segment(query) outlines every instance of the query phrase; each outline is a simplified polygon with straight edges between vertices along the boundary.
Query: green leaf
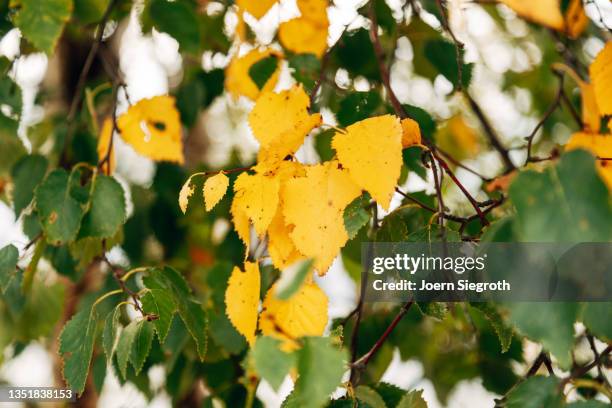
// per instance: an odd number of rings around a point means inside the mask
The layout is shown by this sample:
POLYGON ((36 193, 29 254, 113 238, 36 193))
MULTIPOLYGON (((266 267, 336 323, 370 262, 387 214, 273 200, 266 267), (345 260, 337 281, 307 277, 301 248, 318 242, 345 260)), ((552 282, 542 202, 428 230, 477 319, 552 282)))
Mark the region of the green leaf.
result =
POLYGON ((344 372, 346 368, 347 355, 344 351, 331 344, 329 338, 319 337, 308 337, 304 339, 304 345, 297 353, 297 367, 299 376, 295 386, 294 396, 296 405, 305 408, 318 408, 328 399, 330 394, 339 386, 344 372))
POLYGON ((446 303, 440 302, 418 302, 417 304, 422 312, 424 314, 435 318, 439 320, 443 320, 448 313, 448 308, 446 303))
POLYGON ((154 325, 145 319, 138 322, 136 331, 132 345, 132 347, 129 358, 135 370, 136 375, 138 375, 142 369, 148 355, 150 351, 154 334, 154 325))
POLYGON ((180 273, 169 267, 167 267, 162 270, 157 269, 149 271, 149 275, 143 279, 147 288, 152 289, 156 289, 169 290, 177 306, 178 312, 187 329, 196 343, 197 351, 200 359, 203 360, 206 354, 207 344, 207 317, 201 305, 191 298, 191 290, 185 280, 180 273))
POLYGON ((427 408, 427 404, 422 395, 424 390, 414 390, 405 394, 400 401, 396 407, 397 408, 427 408))
POLYGON ((48 54, 52 53, 63 30, 65 23, 69 20, 72 10, 72 0, 21 0, 21 7, 14 20, 16 25, 21 31, 25 38, 38 49, 48 54))
POLYGON ((388 407, 396 407, 404 396, 405 391, 398 387, 392 384, 382 382, 372 386, 376 391, 384 400, 388 407))
POLYGON ((355 390, 355 397, 360 401, 364 403, 369 407, 374 408, 388 408, 381 396, 372 388, 364 385, 359 385, 355 390))
POLYGON ((356 122, 370 117, 382 104, 382 100, 379 92, 370 91, 368 92, 355 92, 351 93, 341 100, 339 108, 336 117, 340 126, 345 127, 356 122))
POLYGON ((574 341, 574 323, 578 315, 578 304, 574 303, 566 303, 556 302, 546 303, 542 302, 538 303, 534 302, 518 302, 507 305, 510 311, 510 320, 516 327, 518 331, 533 340, 541 343, 546 351, 550 351, 557 359, 560 365, 565 368, 569 367, 571 360, 570 352, 574 341))
POLYGON ((107 361, 111 362, 116 350, 117 344, 119 321, 121 314, 121 306, 117 305, 111 312, 109 312, 105 320, 102 338, 103 340, 102 342, 107 361))
POLYGON ((294 79, 303 85, 307 93, 311 92, 319 76, 321 69, 321 63, 317 57, 313 54, 296 54, 298 55, 293 55, 288 58, 288 63, 293 75, 294 79))
POLYGON ((405 165, 408 170, 413 171, 422 178, 426 179, 427 175, 427 171, 423 165, 422 160, 422 155, 423 151, 421 147, 417 146, 410 146, 402 151, 403 164, 405 165))
POLYGON ((313 260, 311 259, 298 261, 286 268, 282 273, 278 281, 276 288, 275 297, 281 300, 287 300, 297 292, 306 278, 313 270, 313 260))
POLYGON ((104 175, 99 175, 95 178, 93 189, 90 208, 83 218, 81 229, 79 233, 80 238, 90 237, 101 238, 109 238, 115 235, 126 219, 126 208, 123 188, 114 178, 104 175))
POLYGON ((17 135, 18 122, 15 120, 4 116, 0 110, 0 145, 3 147, 0 150, 0 173, 4 173, 5 171, 9 171, 18 159, 26 154, 27 154, 23 144, 17 135))
POLYGON ((12 245, 8 245, 0 249, 0 294, 5 292, 13 277, 15 276, 19 253, 16 247, 12 245))
POLYGON ((122 377, 126 380, 127 372, 127 366, 136 336, 140 329, 139 326, 142 322, 135 321, 131 321, 121 332, 116 349, 117 363, 122 377))
POLYGON ((274 390, 278 390, 284 379, 296 362, 294 353, 287 353, 279 349, 282 343, 280 340, 265 336, 258 337, 251 351, 251 355, 255 370, 261 377, 267 380, 274 390))
POLYGON ((95 340, 97 317, 95 310, 91 308, 86 308, 77 313, 71 320, 66 323, 60 335, 60 341, 59 352, 63 359, 63 376, 66 381, 68 386, 74 390, 79 394, 83 392, 89 370, 95 340))
POLYGON ((197 78, 194 80, 184 81, 179 88, 176 95, 177 101, 177 107, 180 113, 181 120, 186 126, 191 127, 195 124, 202 107, 205 103, 207 92, 203 81, 197 78))
POLYGON ((198 21, 196 17, 196 12, 191 2, 183 1, 152 0, 147 8, 149 17, 153 26, 160 32, 165 32, 177 40, 182 50, 192 53, 198 52, 200 48, 200 31, 198 21))
POLYGON ((4 116, 7 115, 13 118, 18 118, 22 111, 22 104, 23 100, 21 87, 15 83, 13 79, 8 74, 9 67, 11 66, 11 62, 5 57, 0 57, 0 71, 2 75, 0 78, 0 100, 2 104, 10 108, 9 112, 0 112, 0 116, 4 116))
POLYGON ((159 318, 153 321, 160 344, 163 345, 171 325, 173 317, 176 311, 176 305, 170 294, 162 290, 156 289, 149 289, 141 298, 143 309, 146 313, 150 313, 155 315, 159 318))
MULTIPOLYGON (((392 14, 392 11, 385 0, 373 0, 374 6, 374 11, 376 19, 378 26, 382 27, 386 32, 390 34, 395 32, 396 25, 396 21, 392 14)), ((368 3, 358 11, 366 17, 369 17, 370 4, 368 3)))
POLYGON ((494 304, 481 302, 483 303, 472 303, 471 307, 479 310, 487 319, 493 328, 498 337, 501 347, 502 352, 505 353, 510 347, 513 335, 513 329, 505 323, 501 315, 494 304))
POLYGON ((369 32, 366 28, 362 28, 352 31, 347 31, 341 38, 335 48, 333 53, 337 59, 337 63, 348 71, 352 77, 363 75, 367 80, 380 81, 380 72, 377 63, 377 59, 369 36, 369 32))
POLYGON ((72 190, 72 186, 69 186, 69 176, 67 172, 62 169, 52 171, 35 191, 36 204, 39 218, 47 239, 52 243, 58 245, 74 240, 78 232, 83 214, 83 209, 78 201, 73 197, 72 190))
POLYGON ((553 377, 534 376, 529 378, 517 386, 507 395, 507 399, 505 407, 510 408, 557 408, 562 406, 562 398, 558 389, 559 381, 557 378, 553 377))
POLYGON ((370 218, 370 214, 367 209, 370 203, 370 196, 367 194, 363 194, 351 202, 345 209, 343 215, 345 228, 347 232, 349 239, 353 239, 358 233, 368 222, 370 218))
POLYGON ((190 300, 185 300, 178 303, 178 312, 187 329, 196 343, 197 352, 201 361, 203 361, 205 357, 207 349, 207 318, 205 312, 200 304, 190 300))
MULTIPOLYGON (((425 56, 438 71, 452 83, 457 89, 459 84, 459 74, 456 48, 454 44, 443 40, 430 40, 425 45, 424 52, 425 56)), ((461 79, 461 84, 465 89, 469 85, 472 74, 473 64, 462 64, 461 79)), ((461 50, 460 55, 462 59, 463 52, 461 50)))
POLYGON ((269 56, 253 64, 249 69, 249 75, 253 82, 257 85, 258 89, 262 89, 276 70, 278 65, 278 60, 276 56, 269 56))
POLYGON ((106 9, 111 0, 74 0, 74 17, 78 18, 83 24, 90 24, 99 22, 102 18, 106 9))
POLYGON ((509 195, 517 210, 515 225, 520 239, 525 242, 608 242, 612 237, 612 210, 607 189, 596 170, 594 157, 585 151, 577 150, 563 155, 557 164, 540 173, 530 170, 521 172, 510 186, 509 195))
POLYGON ((605 340, 608 341, 612 340, 612 303, 608 302, 593 302, 586 304, 583 314, 583 322, 592 334, 605 340))
POLYGON ((14 166, 11 173, 14 185, 13 196, 14 209, 16 218, 18 218, 22 211, 29 205, 33 198, 35 188, 43 179, 47 170, 48 163, 45 157, 38 155, 28 155, 19 160, 14 166))

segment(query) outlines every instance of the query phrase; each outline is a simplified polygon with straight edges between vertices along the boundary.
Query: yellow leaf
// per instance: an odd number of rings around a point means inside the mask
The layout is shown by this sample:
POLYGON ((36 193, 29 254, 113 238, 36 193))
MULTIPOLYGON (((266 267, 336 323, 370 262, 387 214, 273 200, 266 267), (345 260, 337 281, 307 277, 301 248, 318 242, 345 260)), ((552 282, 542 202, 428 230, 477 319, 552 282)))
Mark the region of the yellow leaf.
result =
POLYGON ((400 175, 402 160, 402 127, 398 118, 390 114, 363 120, 347 127, 345 133, 336 132, 331 145, 336 151, 340 162, 348 171, 354 182, 369 193, 383 208, 388 209, 396 185, 400 175))
POLYGON ((279 208, 268 228, 268 251, 273 264, 278 269, 283 269, 287 267, 303 257, 296 248, 290 236, 293 227, 286 225, 281 209, 279 208))
POLYGON ((111 148, 110 155, 109 150, 111 141, 113 134, 113 125, 111 119, 106 119, 103 124, 99 137, 98 141, 97 150, 99 162, 105 159, 108 153, 109 157, 102 167, 102 171, 106 174, 111 174, 114 170, 116 166, 114 148, 111 148))
POLYGON ((421 145, 421 134, 420 129, 418 124, 414 119, 406 118, 401 120, 402 132, 402 147, 405 148, 416 145, 421 145))
POLYGON ((322 336, 328 321, 328 299, 324 292, 313 282, 304 282, 300 288, 293 296, 286 300, 281 300, 275 297, 276 284, 269 289, 264 300, 259 323, 262 334, 266 336, 270 336, 287 340, 292 340, 307 336, 322 336))
POLYGON ((600 128, 600 109, 596 96, 594 85, 584 81, 571 67, 561 63, 554 63, 550 66, 555 70, 567 73, 577 84, 580 88, 582 104, 582 121, 584 126, 584 130, 590 133, 598 133, 600 128))
POLYGON ((589 69, 591 81, 593 85, 595 98, 600 112, 603 115, 612 115, 612 41, 608 41, 605 46, 596 57, 589 69))
POLYGON ((227 176, 221 172, 206 179, 203 187, 203 191, 205 206, 206 211, 211 211, 220 200, 222 199, 226 192, 229 184, 229 180, 227 176))
POLYGON ((260 289, 260 273, 258 263, 245 262, 245 268, 244 272, 237 267, 234 268, 229 279, 225 295, 226 314, 238 332, 244 335, 250 345, 254 343, 257 323, 260 289))
POLYGON ((282 160, 288 155, 293 154, 303 143, 305 137, 313 128, 321 124, 321 114, 310 115, 308 109, 310 102, 309 98, 301 86, 297 85, 290 89, 278 93, 268 92, 261 94, 249 116, 248 121, 254 135, 260 144, 259 162, 272 162, 282 160))
POLYGON ((282 212, 282 208, 284 204, 283 197, 283 192, 287 181, 297 177, 303 177, 305 174, 305 168, 301 163, 289 161, 281 161, 273 168, 268 171, 267 175, 275 177, 279 180, 280 186, 279 203, 277 211, 268 228, 268 251, 273 264, 277 269, 283 269, 303 257, 296 248, 290 236, 293 226, 286 223, 282 212))
POLYGON ((535 1, 529 0, 500 0, 500 2, 508 6, 520 16, 530 21, 565 33, 572 38, 579 36, 584 30, 588 23, 588 19, 585 14, 582 5, 582 0, 571 0, 565 16, 561 12, 561 0, 539 0, 535 1))
POLYGON ((263 236, 275 213, 278 205, 279 197, 279 180, 274 177, 268 177, 264 175, 256 173, 252 175, 243 172, 236 180, 234 184, 234 188, 235 194, 233 202, 237 210, 246 215, 253 225, 256 232, 259 236, 263 236))
POLYGON ((278 0, 236 0, 236 3, 239 8, 245 10, 258 20, 265 15, 269 10, 278 0))
POLYGON ((179 193, 178 203, 181 210, 184 214, 187 210, 189 198, 191 197, 194 191, 194 187, 190 184, 193 177, 193 175, 188 178, 188 179, 183 185, 179 193))
POLYGON ((246 54, 240 57, 235 56, 231 61, 226 69, 225 76, 225 86, 228 92, 236 99, 240 96, 244 96, 255 101, 261 92, 270 91, 276 86, 280 72, 278 68, 269 78, 261 90, 251 78, 249 74, 249 70, 251 66, 259 61, 271 56, 281 57, 282 55, 277 51, 270 49, 261 50, 259 49, 253 49, 246 54))
POLYGON ((576 38, 580 36, 584 31, 588 25, 589 20, 585 13, 583 5, 582 0, 571 0, 566 12, 565 17, 565 31, 568 36, 572 38, 576 38))
POLYGON ((248 253, 250 245, 250 225, 248 216, 244 212, 238 201, 233 200, 230 210, 232 217, 232 221, 235 230, 239 237, 245 245, 246 249, 245 257, 248 256, 248 253))
POLYGON ((279 28, 279 38, 284 47, 293 52, 298 53, 311 53, 321 58, 327 47, 327 38, 329 23, 326 10, 327 6, 327 0, 298 0, 297 4, 301 13, 300 17, 288 21, 281 24, 279 28))
MULTIPOLYGON (((612 135, 608 134, 607 135, 587 133, 585 132, 575 132, 566 145, 566 150, 584 149, 589 151, 599 159, 612 159, 612 135)), ((597 160, 598 172, 609 188, 612 192, 612 160, 597 160)))
POLYGON ((137 152, 154 160, 176 162, 180 164, 184 162, 180 117, 175 105, 174 97, 166 95, 143 99, 130 107, 127 112, 118 117, 118 125, 122 138, 134 148, 137 152))
POLYGON ((344 225, 343 212, 346 206, 362 192, 352 181, 346 169, 340 169, 337 161, 331 161, 322 164, 311 166, 306 169, 306 176, 292 179, 287 182, 283 191, 283 213, 287 225, 293 225, 293 229, 289 234, 299 252, 305 256, 315 260, 315 266, 321 275, 325 273, 340 250, 349 238, 344 225))
POLYGON ((561 30, 564 25, 563 15, 561 13, 559 0, 540 0, 536 1, 528 0, 500 0, 500 2, 506 5, 513 10, 520 16, 535 23, 543 25, 554 29, 561 30))

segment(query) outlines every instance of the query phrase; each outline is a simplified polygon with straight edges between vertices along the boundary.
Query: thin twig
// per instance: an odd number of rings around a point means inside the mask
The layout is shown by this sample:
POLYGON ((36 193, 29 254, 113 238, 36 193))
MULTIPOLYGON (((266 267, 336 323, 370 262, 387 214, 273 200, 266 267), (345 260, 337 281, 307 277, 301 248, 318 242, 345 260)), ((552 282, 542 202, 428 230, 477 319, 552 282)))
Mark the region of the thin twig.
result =
POLYGON ((63 166, 67 167, 67 157, 68 151, 74 131, 75 117, 78 109, 81 103, 87 77, 99 48, 103 40, 104 29, 112 11, 118 0, 111 0, 108 5, 96 29, 97 31, 95 39, 92 45, 81 70, 67 116, 68 130, 61 155, 60 162, 63 166))
POLYGON ((463 52, 464 44, 459 41, 451 28, 447 17, 445 8, 443 7, 442 0, 437 0, 437 4, 439 9, 442 20, 441 23, 446 32, 449 34, 456 48, 456 52, 458 75, 458 81, 457 88, 466 98, 471 109, 480 122, 492 146, 500 155, 505 166, 507 174, 516 168, 510 159, 508 150, 503 145, 493 126, 491 124, 478 104, 470 94, 467 89, 464 89, 462 82, 463 52))
POLYGON ((139 295, 128 287, 125 282, 122 278, 125 273, 124 269, 110 262, 105 253, 101 257, 102 261, 108 265, 112 272, 114 278, 123 292, 130 297, 131 297, 134 303, 134 307, 140 312, 143 317, 149 321, 157 320, 160 317, 155 315, 146 313, 142 308, 139 295))
POLYGON ((359 370, 363 370, 367 365, 372 358, 385 342, 398 324, 409 310, 414 303, 414 301, 410 300, 403 305, 400 310, 378 340, 374 344, 370 349, 370 350, 357 360, 352 363, 351 367, 359 370))
POLYGON ((533 141, 538 131, 555 111, 559 107, 563 93, 563 75, 558 75, 559 81, 559 87, 555 98, 544 114, 540 120, 536 125, 530 135, 525 138, 527 141, 527 155, 525 165, 531 162, 537 161, 541 161, 540 158, 534 157, 532 155, 532 149, 533 141))
POLYGON ((555 375, 553 370, 551 361, 546 352, 542 351, 540 353, 524 377, 530 377, 536 374, 542 365, 543 364, 545 365, 550 375, 555 375))
POLYGON ((439 152, 443 157, 454 165, 461 168, 485 181, 483 182, 489 182, 494 180, 479 173, 473 169, 465 165, 458 160, 454 158, 448 153, 443 150, 439 147, 436 147, 437 152, 439 152))
MULTIPOLYGON (((365 295, 368 282, 368 275, 367 270, 364 270, 362 274, 360 285, 360 293, 358 302, 355 313, 356 317, 355 323, 351 335, 351 363, 356 362, 359 336, 358 335, 363 313, 365 295)), ((379 227, 376 220, 377 216, 377 205, 372 206, 373 218, 371 229, 373 235, 379 227)), ((357 381, 357 373, 351 365, 350 374, 350 381, 354 386, 357 381)), ((369 242, 365 259, 370 259, 373 252, 373 242, 369 242)))

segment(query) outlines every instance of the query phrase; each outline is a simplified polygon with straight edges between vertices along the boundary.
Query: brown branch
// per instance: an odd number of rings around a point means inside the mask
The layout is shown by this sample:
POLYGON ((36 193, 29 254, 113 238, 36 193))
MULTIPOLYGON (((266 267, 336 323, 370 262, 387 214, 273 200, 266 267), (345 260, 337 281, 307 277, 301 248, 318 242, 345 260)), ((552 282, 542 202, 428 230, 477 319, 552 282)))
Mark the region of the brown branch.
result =
POLYGON ((547 353, 542 350, 528 371, 525 376, 527 378, 535 375, 542 365, 544 364, 548 371, 550 375, 555 375, 553 370, 551 361, 547 353))
POLYGON ((444 220, 445 208, 443 198, 441 185, 442 183, 442 171, 440 171, 440 178, 438 178, 438 173, 437 168, 435 162, 433 152, 430 158, 430 163, 434 180, 434 184, 437 196, 438 208, 438 223, 440 227, 440 237, 442 242, 446 244, 446 229, 444 224, 444 220))
POLYGON ((446 162, 438 157, 433 151, 432 153, 433 155, 444 170, 458 187, 474 208, 477 214, 480 219, 483 226, 485 226, 489 224, 485 217, 480 208, 480 203, 470 194, 462 183, 460 183, 446 162))
POLYGON ((544 114, 540 120, 536 125, 530 135, 525 138, 527 141, 527 155, 525 165, 531 162, 542 161, 541 158, 535 157, 532 156, 532 149, 533 141, 538 131, 550 117, 560 105, 563 92, 563 75, 558 74, 559 82, 559 87, 553 103, 549 106, 544 114))
POLYGON ((584 126, 582 119, 580 115, 576 110, 566 93, 564 89, 562 89, 561 97, 563 101, 568 109, 572 117, 579 128, 582 129, 584 126))
POLYGON ((610 353, 612 353, 612 345, 608 345, 606 349, 605 349, 597 356, 596 356, 592 362, 582 367, 572 370, 572 372, 569 376, 564 379, 562 383, 564 384, 572 380, 570 379, 581 377, 586 374, 592 369, 596 367, 601 364, 604 358, 607 358, 610 353))
POLYGON ((102 42, 105 26, 115 5, 118 0, 111 0, 108 5, 97 27, 97 33, 93 44, 87 56, 80 74, 78 80, 68 114, 67 119, 68 123, 72 121, 81 102, 86 80, 95 57, 102 42))
POLYGON ((505 148, 501 142, 496 132, 479 105, 467 91, 464 91, 463 94, 467 100, 472 111, 478 119, 491 145, 500 155, 505 166, 505 173, 508 173, 516 168, 515 167, 510 158, 508 149, 505 148))
POLYGON ((403 305, 400 310, 378 340, 374 344, 367 353, 351 364, 351 368, 354 368, 361 371, 366 367, 369 362, 376 353, 383 345, 393 331, 414 303, 414 301, 410 300, 403 305))

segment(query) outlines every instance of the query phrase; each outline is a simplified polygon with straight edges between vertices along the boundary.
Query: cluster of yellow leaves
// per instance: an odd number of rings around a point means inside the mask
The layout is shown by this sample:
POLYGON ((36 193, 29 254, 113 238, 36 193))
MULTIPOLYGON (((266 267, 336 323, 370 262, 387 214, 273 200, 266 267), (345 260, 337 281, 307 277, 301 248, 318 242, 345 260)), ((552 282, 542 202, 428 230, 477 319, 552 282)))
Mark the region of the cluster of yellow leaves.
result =
POLYGON ((572 135, 566 146, 567 151, 579 148, 589 150, 599 159, 597 163, 599 172, 611 191, 612 189, 612 161, 608 160, 612 158, 612 134, 601 134, 600 124, 602 116, 612 115, 612 41, 608 41, 602 50, 597 56, 589 68, 591 83, 583 81, 567 67, 562 68, 578 81, 582 96, 582 106, 584 129, 572 135))
POLYGON ((563 32, 572 38, 578 37, 584 30, 588 24, 588 18, 584 11, 582 0, 571 0, 564 14, 562 13, 561 0, 540 0, 536 1, 528 0, 500 0, 500 2, 508 6, 520 16, 535 23, 563 32))
MULTIPOLYGON (((180 116, 175 106, 175 99, 167 94, 147 99, 143 99, 130 106, 128 110, 117 118, 117 125, 121 138, 133 147, 136 152, 157 161, 168 161, 182 164, 184 160, 180 116)), ((106 119, 103 124, 100 134, 97 148, 100 161, 104 160, 107 154, 110 153, 109 160, 104 163, 103 169, 108 173, 112 172, 115 166, 114 152, 111 143, 113 132, 112 119, 106 119)))
MULTIPOLYGON (((278 36, 281 43, 287 50, 297 54, 313 54, 320 58, 327 48, 327 41, 329 22, 327 15, 328 0, 297 0, 297 5, 301 15, 279 25, 278 36)), ((277 50, 270 48, 261 49, 255 48, 243 55, 236 53, 225 70, 225 86, 228 92, 235 98, 243 96, 255 101, 262 94, 272 90, 277 84, 280 72, 281 63, 260 90, 249 74, 249 69, 256 63, 271 56, 277 57, 280 61, 284 55, 277 50)), ((242 15, 247 12, 258 19, 264 16, 276 2, 276 0, 239 0, 235 2, 238 7, 238 25, 236 29, 236 36, 240 42, 244 41, 246 36, 246 27, 242 15)))
MULTIPOLYGON (((229 185, 229 179, 222 171, 204 180, 203 191, 202 189, 206 212, 207 211, 211 211, 221 200, 225 194, 229 185)), ((184 214, 187 210, 189 199, 193 194, 195 188, 192 184, 192 181, 195 176, 204 175, 208 175, 205 173, 196 173, 189 177, 182 187, 179 193, 179 206, 184 214)))
MULTIPOLYGON (((337 129, 332 141, 337 157, 319 164, 305 165, 295 160, 295 154, 311 131, 322 125, 321 114, 309 112, 310 99, 300 85, 278 93, 267 91, 260 95, 248 118, 251 129, 260 146, 256 165, 240 174, 233 183, 234 194, 231 208, 232 222, 248 253, 253 232, 261 240, 267 239, 267 251, 274 266, 282 271, 299 261, 312 259, 314 268, 323 276, 349 238, 344 223, 344 211, 348 205, 366 190, 384 209, 389 207, 402 167, 402 148, 422 143, 418 124, 409 118, 401 121, 395 116, 387 115, 362 120, 344 129, 337 129)), ((309 276, 293 296, 286 300, 277 299, 273 285, 264 298, 261 314, 259 310, 260 277, 257 264, 245 262, 244 272, 235 267, 226 290, 226 310, 231 322, 252 344, 258 327, 262 333, 286 340, 286 347, 290 348, 293 340, 306 335, 321 335, 327 323, 327 297, 309 276)), ((204 186, 205 208, 209 210, 223 197, 229 181, 222 173, 207 179, 204 186)), ((180 207, 184 210, 193 191, 190 178, 182 188, 179 198, 180 207)))

